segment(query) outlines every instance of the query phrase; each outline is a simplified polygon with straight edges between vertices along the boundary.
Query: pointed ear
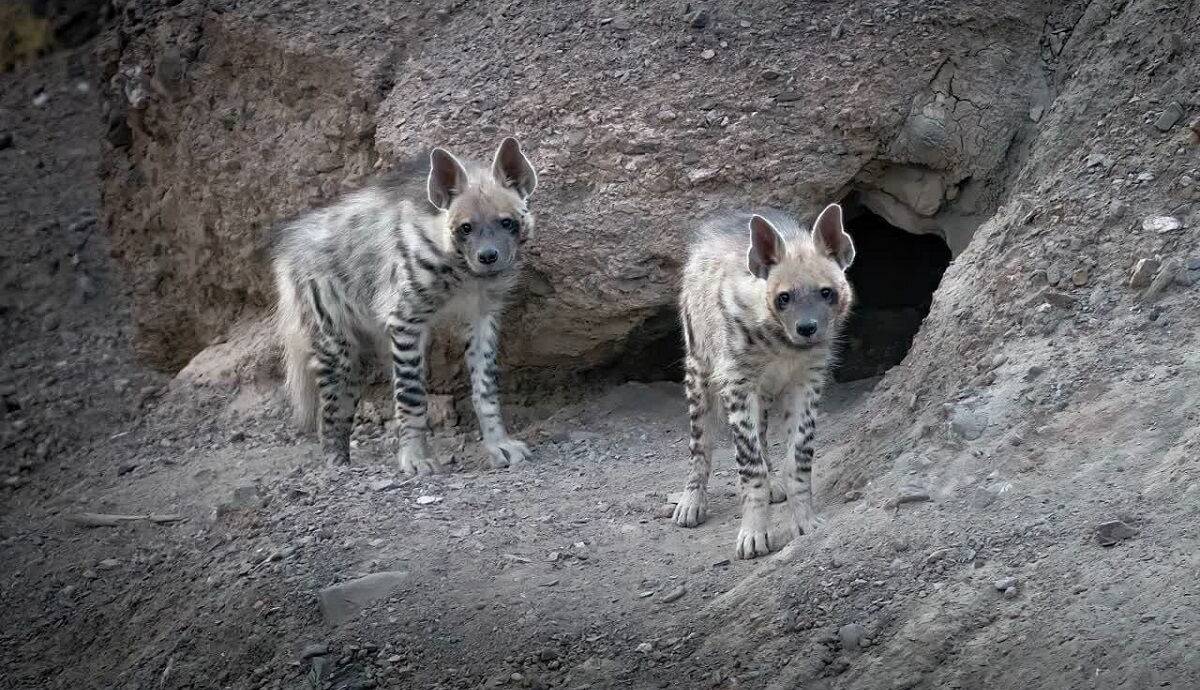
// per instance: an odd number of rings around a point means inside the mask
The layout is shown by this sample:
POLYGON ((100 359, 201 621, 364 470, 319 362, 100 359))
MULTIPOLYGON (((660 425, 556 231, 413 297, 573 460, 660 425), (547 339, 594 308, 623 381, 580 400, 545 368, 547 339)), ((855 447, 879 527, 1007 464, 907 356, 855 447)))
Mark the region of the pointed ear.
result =
POLYGON ((533 167, 521 150, 519 142, 515 138, 507 137, 501 143, 496 152, 493 165, 493 176, 503 186, 513 189, 524 199, 531 195, 537 183, 537 176, 533 167))
POLYGON ((430 156, 430 169, 427 186, 427 192, 429 200, 437 209, 447 210, 455 196, 462 193, 467 183, 467 174, 460 162, 449 152, 439 147, 432 150, 430 156))
POLYGON ((749 222, 749 226, 751 237, 751 244, 748 254, 748 270, 758 278, 766 279, 773 265, 777 265, 784 255, 784 246, 783 241, 777 230, 771 222, 759 215, 753 215, 749 222))
POLYGON ((836 261, 843 270, 847 269, 853 261, 855 256, 855 250, 852 239, 845 231, 843 225, 843 212, 839 204, 834 203, 827 206, 818 217, 813 227, 813 235, 814 243, 836 261))

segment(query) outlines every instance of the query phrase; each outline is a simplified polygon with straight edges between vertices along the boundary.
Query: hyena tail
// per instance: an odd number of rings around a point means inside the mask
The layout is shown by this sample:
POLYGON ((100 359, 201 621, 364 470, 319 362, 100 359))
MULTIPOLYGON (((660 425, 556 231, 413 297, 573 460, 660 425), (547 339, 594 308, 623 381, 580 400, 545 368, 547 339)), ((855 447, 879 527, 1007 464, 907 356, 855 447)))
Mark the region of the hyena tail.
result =
POLYGON ((276 267, 276 282, 279 296, 276 314, 276 324, 283 351, 286 390, 293 405, 294 418, 303 431, 314 431, 317 427, 318 386, 311 365, 313 355, 310 320, 305 312, 305 304, 296 284, 282 267, 276 267))

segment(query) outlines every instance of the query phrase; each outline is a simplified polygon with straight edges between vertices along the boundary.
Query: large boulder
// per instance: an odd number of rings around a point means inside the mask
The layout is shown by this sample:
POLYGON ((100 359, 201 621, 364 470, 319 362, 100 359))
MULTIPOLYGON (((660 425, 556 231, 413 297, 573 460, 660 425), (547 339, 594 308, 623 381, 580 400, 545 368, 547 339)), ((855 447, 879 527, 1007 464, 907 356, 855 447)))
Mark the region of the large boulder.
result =
POLYGON ((676 1, 568 6, 547 2, 472 5, 427 3, 381 6, 351 2, 153 2, 125 2, 117 26, 104 44, 109 144, 102 171, 106 220, 135 297, 139 349, 151 362, 176 369, 236 324, 262 320, 273 299, 264 247, 271 223, 362 183, 368 175, 439 145, 476 156, 487 154, 503 134, 520 136, 542 179, 534 203, 542 221, 522 289, 505 323, 505 362, 512 368, 539 375, 670 362, 678 357, 673 302, 686 234, 697 218, 720 207, 770 203, 806 216, 817 206, 858 191, 864 205, 902 229, 941 234, 957 253, 1002 198, 1011 153, 1043 104, 1040 38, 1046 10, 1038 3, 778 2, 686 8, 676 1))

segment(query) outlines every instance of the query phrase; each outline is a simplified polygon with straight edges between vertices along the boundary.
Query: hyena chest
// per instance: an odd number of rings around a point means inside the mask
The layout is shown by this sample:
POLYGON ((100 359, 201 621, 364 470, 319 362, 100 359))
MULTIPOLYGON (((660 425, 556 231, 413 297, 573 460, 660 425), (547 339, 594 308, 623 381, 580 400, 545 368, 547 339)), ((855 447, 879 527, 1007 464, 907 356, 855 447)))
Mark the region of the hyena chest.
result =
POLYGON ((763 352, 753 359, 752 369, 755 373, 758 380, 760 392, 765 396, 773 398, 795 387, 810 387, 816 383, 824 368, 827 352, 823 349, 815 349, 809 350, 793 350, 785 353, 763 352))

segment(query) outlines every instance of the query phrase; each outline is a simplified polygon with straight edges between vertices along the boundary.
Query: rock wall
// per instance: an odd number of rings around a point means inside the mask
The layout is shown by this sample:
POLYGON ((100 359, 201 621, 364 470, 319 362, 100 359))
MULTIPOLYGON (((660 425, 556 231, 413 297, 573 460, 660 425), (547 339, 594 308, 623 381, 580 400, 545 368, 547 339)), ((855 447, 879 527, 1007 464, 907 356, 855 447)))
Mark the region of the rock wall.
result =
POLYGON ((817 454, 818 491, 826 503, 843 503, 869 526, 855 539, 802 538, 787 555, 712 604, 714 634, 694 659, 740 659, 740 669, 717 660, 708 666, 721 678, 766 668, 770 688, 1139 687, 1167 684, 1167 676, 1195 673, 1195 653, 1104 631, 1120 606, 1134 612, 1179 595, 1170 579, 1150 569, 1149 563, 1177 563, 1182 533, 1147 541, 1137 557, 1105 550, 1114 544, 1103 525, 1152 524, 1164 529, 1195 522, 1199 492, 1195 477, 1200 436, 1194 402, 1200 317, 1195 307, 1200 287, 1200 50, 1200 3, 1096 0, 1065 4, 1047 15, 1040 43, 1048 98, 1035 106, 1036 136, 1021 147, 1003 203, 949 267, 908 358, 884 377, 851 425, 856 431, 836 451, 817 454), (1022 509, 1037 512, 1037 519, 1015 520, 1022 509), (870 557, 851 556, 859 548, 873 550, 870 557))
POLYGON ((521 137, 542 178, 535 200, 542 222, 521 294, 506 324, 506 362, 513 368, 541 375, 622 366, 667 341, 684 238, 696 218, 724 206, 771 203, 803 214, 857 189, 868 206, 900 228, 943 234, 957 254, 1002 196, 1010 158, 1043 105, 1041 38, 1046 11, 1042 3, 766 2, 688 6, 666 1, 564 7, 554 3, 413 3, 387 8, 347 2, 128 2, 119 4, 119 21, 103 47, 109 140, 103 168, 105 216, 135 294, 139 350, 156 365, 176 369, 236 323, 261 319, 272 299, 263 249, 270 223, 361 183, 365 175, 439 144, 467 154, 485 155, 505 133, 521 137))

